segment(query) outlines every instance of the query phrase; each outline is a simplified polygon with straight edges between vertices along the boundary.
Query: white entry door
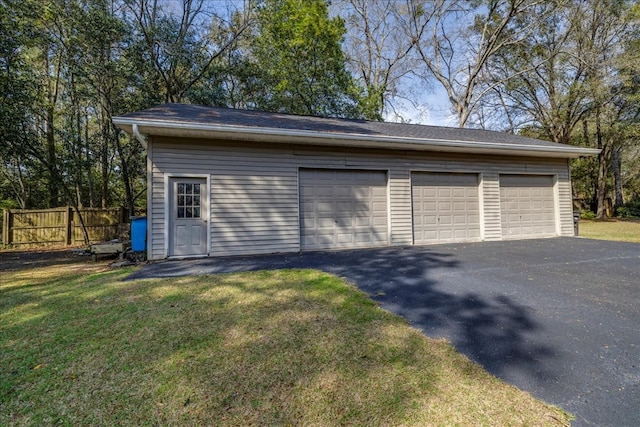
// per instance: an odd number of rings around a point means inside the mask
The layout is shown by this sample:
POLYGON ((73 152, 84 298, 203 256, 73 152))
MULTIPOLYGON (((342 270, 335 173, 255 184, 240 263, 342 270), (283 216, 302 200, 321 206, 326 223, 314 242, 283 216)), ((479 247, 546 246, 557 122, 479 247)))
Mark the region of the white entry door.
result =
POLYGON ((170 216, 169 239, 169 256, 191 256, 206 255, 208 252, 207 248, 208 192, 206 188, 206 178, 170 178, 169 184, 170 216))

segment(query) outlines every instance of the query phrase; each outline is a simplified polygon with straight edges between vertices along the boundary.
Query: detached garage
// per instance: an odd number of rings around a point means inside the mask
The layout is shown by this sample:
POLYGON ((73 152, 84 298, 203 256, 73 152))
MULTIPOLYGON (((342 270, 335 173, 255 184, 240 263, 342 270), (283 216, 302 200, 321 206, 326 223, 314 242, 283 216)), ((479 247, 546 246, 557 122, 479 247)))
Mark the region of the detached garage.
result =
POLYGON ((491 131, 323 118, 175 104, 167 104, 113 119, 120 128, 135 135, 147 150, 148 219, 148 258, 153 260, 176 257, 240 255, 389 246, 425 245, 438 243, 531 238, 573 235, 571 188, 568 159, 597 154, 598 150, 568 146, 491 131))

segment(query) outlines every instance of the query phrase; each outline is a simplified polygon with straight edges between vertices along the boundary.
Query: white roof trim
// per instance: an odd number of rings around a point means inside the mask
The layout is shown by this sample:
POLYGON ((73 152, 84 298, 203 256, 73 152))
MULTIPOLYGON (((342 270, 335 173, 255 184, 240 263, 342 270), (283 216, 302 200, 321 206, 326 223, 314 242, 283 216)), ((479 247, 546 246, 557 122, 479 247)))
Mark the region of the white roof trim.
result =
POLYGON ((292 143, 306 145, 324 145, 350 147, 397 149, 424 151, 457 152, 467 153, 513 155, 544 157, 575 158, 583 156, 597 155, 601 150, 564 145, 552 146, 523 144, 514 144, 421 138, 385 136, 381 135, 353 134, 261 127, 251 127, 141 119, 122 117, 113 117, 113 123, 133 134, 139 139, 139 135, 150 135, 201 138, 210 138, 278 143, 292 143))

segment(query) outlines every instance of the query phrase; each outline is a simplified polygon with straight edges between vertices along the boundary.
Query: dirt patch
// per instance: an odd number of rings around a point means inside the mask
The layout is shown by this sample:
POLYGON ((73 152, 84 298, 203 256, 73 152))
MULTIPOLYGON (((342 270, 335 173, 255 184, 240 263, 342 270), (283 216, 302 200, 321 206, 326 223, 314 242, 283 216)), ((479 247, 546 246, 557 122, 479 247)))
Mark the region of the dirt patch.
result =
POLYGON ((52 249, 48 248, 46 249, 16 250, 0 251, 0 271, 12 271, 57 265, 65 265, 78 264, 79 268, 89 265, 94 265, 90 256, 82 255, 77 254, 83 249, 73 248, 52 249))

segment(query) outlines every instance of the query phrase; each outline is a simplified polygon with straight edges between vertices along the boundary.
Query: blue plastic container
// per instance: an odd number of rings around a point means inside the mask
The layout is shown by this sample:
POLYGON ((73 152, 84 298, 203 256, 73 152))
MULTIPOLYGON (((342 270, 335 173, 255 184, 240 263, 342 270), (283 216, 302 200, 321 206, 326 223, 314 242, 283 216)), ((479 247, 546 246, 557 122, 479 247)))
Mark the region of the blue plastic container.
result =
POLYGON ((131 246, 133 252, 142 252, 146 251, 147 217, 131 217, 131 246))

